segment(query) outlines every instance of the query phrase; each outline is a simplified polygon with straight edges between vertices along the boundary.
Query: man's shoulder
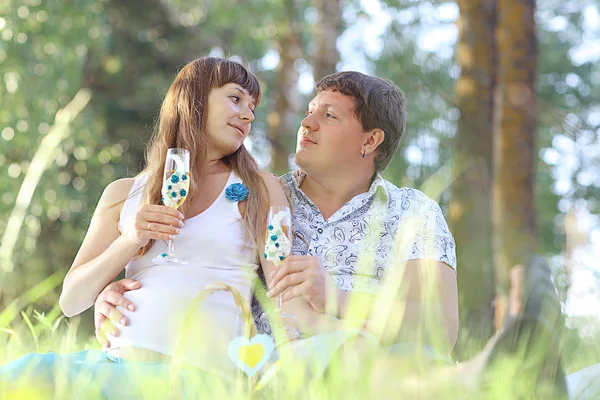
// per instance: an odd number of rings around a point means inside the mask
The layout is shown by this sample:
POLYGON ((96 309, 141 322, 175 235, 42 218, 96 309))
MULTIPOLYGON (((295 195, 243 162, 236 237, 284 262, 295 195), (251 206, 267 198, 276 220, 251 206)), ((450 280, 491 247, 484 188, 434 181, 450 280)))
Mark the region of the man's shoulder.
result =
POLYGON ((437 202, 418 189, 407 187, 399 187, 384 179, 381 180, 387 191, 389 200, 387 204, 393 204, 397 207, 405 209, 408 207, 414 207, 418 205, 426 205, 430 207, 435 207, 440 208, 437 202))
POLYGON ((292 172, 289 172, 280 176, 280 179, 283 185, 288 186, 292 185, 292 184, 294 177, 295 171, 290 171, 292 172))
POLYGON ((287 197, 293 208, 297 208, 305 204, 304 196, 299 195, 298 172, 296 171, 292 171, 280 176, 279 179, 287 197))
POLYGON ((292 195, 294 197, 298 196, 298 194, 301 190, 300 191, 300 186, 306 175, 302 171, 298 169, 287 173, 279 177, 282 185, 288 194, 292 195))
MULTIPOLYGON (((423 192, 417 189, 408 187, 398 187, 386 181, 389 198, 387 211, 389 215, 395 215, 399 217, 399 220, 413 220, 427 232, 436 237, 444 237, 453 243, 452 235, 449 229, 442 210, 438 203, 433 199, 423 192)), ((449 264, 455 268, 456 262, 449 261, 449 264)))

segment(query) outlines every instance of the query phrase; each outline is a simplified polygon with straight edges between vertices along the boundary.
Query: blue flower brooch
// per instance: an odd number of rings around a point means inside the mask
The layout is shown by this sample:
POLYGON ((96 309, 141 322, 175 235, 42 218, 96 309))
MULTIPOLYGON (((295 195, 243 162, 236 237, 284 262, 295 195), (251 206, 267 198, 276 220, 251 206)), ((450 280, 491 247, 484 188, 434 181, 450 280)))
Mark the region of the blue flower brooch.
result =
POLYGON ((226 198, 234 202, 242 201, 246 199, 249 193, 248 188, 244 184, 240 183, 235 183, 228 186, 225 193, 226 198))

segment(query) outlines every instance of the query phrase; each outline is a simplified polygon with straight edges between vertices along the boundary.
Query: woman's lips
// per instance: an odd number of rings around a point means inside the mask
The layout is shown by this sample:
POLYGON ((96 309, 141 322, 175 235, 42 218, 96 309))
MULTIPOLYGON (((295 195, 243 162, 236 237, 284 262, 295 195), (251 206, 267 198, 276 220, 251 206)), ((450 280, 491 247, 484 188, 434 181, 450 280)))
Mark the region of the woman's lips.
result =
POLYGON ((244 130, 239 126, 238 125, 230 124, 228 125, 233 128, 239 132, 240 134, 240 135, 244 136, 245 134, 244 130))

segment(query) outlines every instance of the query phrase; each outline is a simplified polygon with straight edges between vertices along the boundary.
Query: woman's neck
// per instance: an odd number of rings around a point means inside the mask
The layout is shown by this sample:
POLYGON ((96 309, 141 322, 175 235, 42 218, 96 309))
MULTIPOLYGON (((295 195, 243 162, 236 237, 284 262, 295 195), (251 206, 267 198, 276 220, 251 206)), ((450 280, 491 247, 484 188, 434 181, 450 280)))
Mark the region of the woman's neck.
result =
POLYGON ((231 172, 231 168, 224 163, 222 159, 215 160, 207 160, 202 169, 202 175, 210 175, 227 172, 231 172))

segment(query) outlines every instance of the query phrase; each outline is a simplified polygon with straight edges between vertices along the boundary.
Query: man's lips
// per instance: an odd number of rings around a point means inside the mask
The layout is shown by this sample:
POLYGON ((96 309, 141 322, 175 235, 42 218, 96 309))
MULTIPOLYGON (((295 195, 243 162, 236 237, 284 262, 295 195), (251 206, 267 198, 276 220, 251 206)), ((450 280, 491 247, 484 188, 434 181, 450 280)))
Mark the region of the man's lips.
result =
POLYGON ((306 137, 303 137, 301 140, 300 144, 303 145, 312 144, 316 144, 316 142, 306 137))

